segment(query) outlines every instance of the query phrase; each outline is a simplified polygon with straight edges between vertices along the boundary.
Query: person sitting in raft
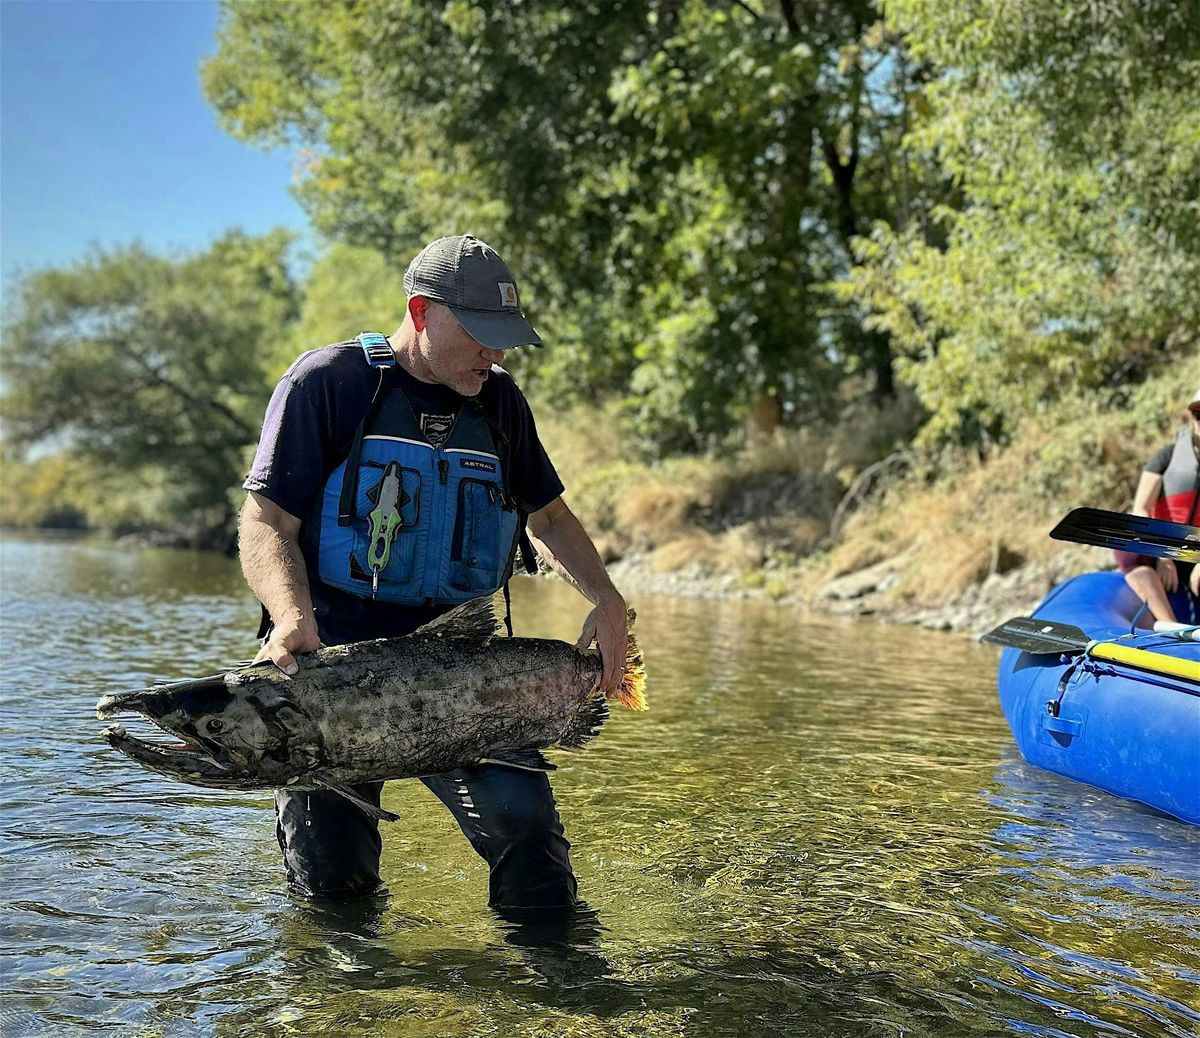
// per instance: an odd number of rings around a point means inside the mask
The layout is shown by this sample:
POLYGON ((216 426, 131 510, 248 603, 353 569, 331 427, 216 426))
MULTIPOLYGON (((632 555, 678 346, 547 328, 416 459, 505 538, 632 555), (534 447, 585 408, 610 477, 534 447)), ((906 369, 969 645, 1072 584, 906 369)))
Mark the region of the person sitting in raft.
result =
MULTIPOLYGON (((1152 456, 1145 466, 1139 481, 1131 510, 1132 514, 1195 525, 1200 501, 1200 390, 1187 407, 1188 425, 1181 429, 1173 443, 1165 445, 1152 456)), ((1118 550, 1114 552, 1118 568, 1124 575, 1127 583, 1147 606, 1155 621, 1178 622, 1168 595, 1183 587, 1188 588, 1191 613, 1184 621, 1195 624, 1200 617, 1197 600, 1200 596, 1200 566, 1118 550)))

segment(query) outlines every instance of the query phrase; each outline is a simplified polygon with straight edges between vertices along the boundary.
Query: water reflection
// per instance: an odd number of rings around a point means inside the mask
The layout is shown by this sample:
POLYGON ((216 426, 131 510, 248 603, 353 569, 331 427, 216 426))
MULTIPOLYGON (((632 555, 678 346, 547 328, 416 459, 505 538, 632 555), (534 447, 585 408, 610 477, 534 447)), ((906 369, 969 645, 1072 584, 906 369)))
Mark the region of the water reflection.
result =
MULTIPOLYGON (((0 729, 4 916, 3 1033, 205 1035, 760 1035, 1183 1035, 1200 1032, 1200 830, 1027 767, 1017 758, 994 696, 994 654, 954 637, 811 617, 756 604, 639 597, 639 630, 650 668, 651 713, 616 716, 586 754, 558 754, 555 790, 588 908, 566 918, 505 918, 486 909, 486 872, 447 813, 418 782, 388 784, 384 801, 406 821, 385 828, 383 871, 390 897, 351 905, 308 904, 285 895, 268 794, 230 794, 175 785, 137 769, 96 742, 95 698, 154 679, 212 671, 214 662, 247 656, 257 615, 231 560, 183 552, 135 552, 101 544, 6 542, 1 550, 5 661, 0 729)), ((581 600, 552 582, 519 581, 513 598, 520 633, 574 639, 585 609, 581 600)))

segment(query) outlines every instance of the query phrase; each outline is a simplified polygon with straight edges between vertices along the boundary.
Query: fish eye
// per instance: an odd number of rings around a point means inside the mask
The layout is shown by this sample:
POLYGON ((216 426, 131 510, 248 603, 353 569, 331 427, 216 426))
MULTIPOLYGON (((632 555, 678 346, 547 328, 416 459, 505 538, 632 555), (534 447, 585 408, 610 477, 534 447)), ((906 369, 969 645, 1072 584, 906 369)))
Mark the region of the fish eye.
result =
POLYGON ((219 719, 215 718, 209 720, 206 724, 207 731, 211 733, 219 733, 224 727, 224 722, 219 719))

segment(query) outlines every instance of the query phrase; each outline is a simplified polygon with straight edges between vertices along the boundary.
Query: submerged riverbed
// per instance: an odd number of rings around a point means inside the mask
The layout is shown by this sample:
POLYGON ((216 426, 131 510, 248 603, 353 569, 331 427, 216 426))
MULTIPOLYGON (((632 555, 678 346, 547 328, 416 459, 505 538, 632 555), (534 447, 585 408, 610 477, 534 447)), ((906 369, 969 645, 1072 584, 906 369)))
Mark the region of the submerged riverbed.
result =
MULTIPOLYGON (((99 741, 93 703, 101 695, 167 678, 201 674, 252 654, 257 612, 233 561, 215 555, 8 536, 0 547, 3 636, 1 885, 4 934, 0 1035, 333 1035, 337 1036, 598 1035, 1191 1035, 1200 1029, 1200 830, 1025 766, 1015 751, 995 698, 995 652, 956 636, 815 617, 759 603, 633 596, 648 669, 648 714, 618 713, 584 754, 557 753, 553 780, 588 911, 558 935, 499 919, 486 908, 486 873, 446 812, 417 781, 390 783, 383 802, 405 820, 384 828, 387 901, 354 909, 315 908, 285 895, 268 794, 225 794, 171 783, 141 770, 99 741)), ((587 606, 560 582, 514 581, 514 620, 519 634, 575 639, 587 606)))

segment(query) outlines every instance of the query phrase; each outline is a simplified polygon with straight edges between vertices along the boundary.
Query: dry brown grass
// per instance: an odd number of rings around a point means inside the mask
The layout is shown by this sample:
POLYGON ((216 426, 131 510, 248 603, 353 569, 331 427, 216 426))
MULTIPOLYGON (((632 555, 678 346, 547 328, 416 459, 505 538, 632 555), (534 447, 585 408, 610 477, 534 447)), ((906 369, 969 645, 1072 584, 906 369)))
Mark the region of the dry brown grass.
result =
POLYGON ((761 570, 767 548, 762 538, 748 525, 717 533, 698 531, 684 534, 664 543, 649 556, 648 563, 653 571, 663 573, 684 571, 693 574, 707 576, 748 573, 761 570))
MULTIPOLYGON (((804 574, 804 591, 811 594, 829 580, 895 558, 898 580, 890 593, 922 606, 935 607, 994 572, 1004 573, 1029 560, 1046 559, 1064 547, 1046 534, 1070 508, 1082 505, 1118 509, 1127 508, 1142 466, 1154 448, 1174 435, 1182 405, 1195 390, 1186 380, 1192 373, 1175 371, 1140 386, 1132 408, 1106 409, 1084 400, 1062 408, 1058 422, 1031 418, 1022 425, 1012 444, 984 462, 961 455, 949 458, 929 482, 915 479, 894 486, 884 498, 848 520, 838 544, 804 574)), ((1097 551, 1095 565, 1104 565, 1107 559, 1097 551)))
POLYGON ((660 573, 687 571, 703 575, 711 575, 717 572, 720 538, 707 532, 699 531, 672 539, 654 550, 647 562, 652 571, 660 573))
POLYGON ((575 409, 542 424, 549 451, 568 486, 568 499, 598 542, 607 561, 638 551, 657 572, 741 573, 749 586, 762 586, 784 572, 801 595, 811 595, 831 579, 890 561, 897 575, 890 593, 919 605, 935 607, 993 572, 1003 573, 1026 561, 1050 557, 1062 548, 1045 534, 1074 505, 1126 508, 1144 460, 1177 429, 1183 402, 1191 398, 1195 371, 1173 371, 1139 386, 1129 404, 1102 406, 1092 399, 1063 403, 1052 415, 1027 419, 1011 445, 982 462, 965 454, 951 455, 895 480, 881 497, 865 501, 858 512, 847 517, 836 545, 828 546, 829 521, 845 488, 863 467, 896 447, 900 432, 912 424, 906 403, 875 419, 868 413, 849 412, 847 420, 833 429, 780 431, 769 440, 729 458, 674 458, 652 465, 639 463, 611 408, 575 409))
POLYGON ((685 486, 646 481, 629 488, 615 503, 614 514, 618 529, 623 530, 632 547, 638 550, 645 550, 678 538, 694 528, 689 519, 704 502, 704 492, 685 486))

